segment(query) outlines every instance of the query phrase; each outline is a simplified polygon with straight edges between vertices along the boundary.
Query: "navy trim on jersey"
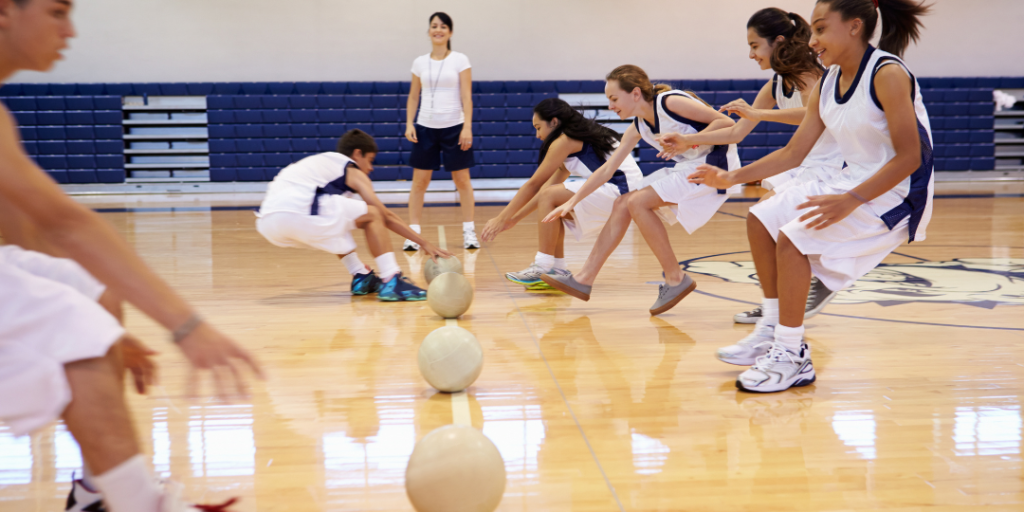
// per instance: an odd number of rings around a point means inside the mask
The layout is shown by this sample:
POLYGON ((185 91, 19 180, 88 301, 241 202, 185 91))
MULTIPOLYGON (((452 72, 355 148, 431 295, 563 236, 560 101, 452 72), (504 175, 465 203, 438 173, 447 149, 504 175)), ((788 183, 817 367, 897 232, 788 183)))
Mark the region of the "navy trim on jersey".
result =
POLYGON ((342 195, 349 192, 354 193, 358 193, 348 186, 346 182, 349 167, 356 166, 355 162, 351 161, 345 167, 345 175, 327 184, 325 187, 317 188, 311 208, 310 215, 317 215, 319 210, 319 198, 324 195, 342 195))
MULTIPOLYGON (((717 167, 721 169, 729 170, 728 153, 730 146, 728 145, 716 145, 710 153, 706 155, 706 163, 717 167)), ((718 195, 726 194, 728 190, 722 189, 717 189, 718 195)))
POLYGON ((776 93, 776 92, 779 76, 778 74, 775 74, 772 79, 772 88, 771 86, 773 100, 774 98, 777 102, 778 100, 776 93))
POLYGON ((868 63, 875 49, 873 46, 869 45, 863 57, 857 73, 852 84, 845 94, 840 95, 840 80, 843 73, 840 67, 837 73, 834 95, 837 104, 845 104, 851 99, 857 88, 861 80, 868 63))
POLYGON ((872 76, 870 88, 870 96, 877 107, 884 112, 884 110, 877 96, 874 81, 874 79, 878 71, 882 68, 881 64, 885 62, 893 62, 902 67, 907 73, 911 80, 912 92, 911 96, 912 102, 916 102, 916 89, 917 85, 916 78, 912 72, 907 68, 904 62, 897 58, 887 56, 879 59, 876 63, 872 76))
POLYGON ((921 145, 921 165, 911 176, 910 190, 907 196, 901 204, 882 215, 881 219, 891 231, 904 218, 910 216, 908 224, 909 232, 909 242, 915 241, 916 232, 928 203, 928 187, 934 170, 934 160, 932 148, 927 131, 918 118, 917 123, 921 145))
MULTIPOLYGON (((593 172, 598 169, 606 163, 606 159, 600 157, 589 143, 584 142, 581 150, 575 153, 570 154, 567 158, 577 158, 593 172)), ((629 188, 625 173, 618 169, 608 181, 619 189, 621 195, 629 192, 629 188)))
POLYGON ((677 93, 672 94, 666 94, 661 97, 661 109, 670 117, 676 121, 689 125, 694 128, 698 132, 700 132, 707 128, 708 124, 698 122, 684 117, 670 110, 667 106, 667 98, 670 96, 681 96, 692 101, 698 101, 685 95, 677 93))

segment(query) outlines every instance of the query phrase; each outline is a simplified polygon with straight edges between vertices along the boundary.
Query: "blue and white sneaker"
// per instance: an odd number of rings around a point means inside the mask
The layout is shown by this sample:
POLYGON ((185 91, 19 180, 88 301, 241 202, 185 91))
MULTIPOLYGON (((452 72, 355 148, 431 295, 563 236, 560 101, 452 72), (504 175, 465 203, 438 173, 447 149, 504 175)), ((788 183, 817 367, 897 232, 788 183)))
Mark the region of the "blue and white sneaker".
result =
POLYGON ((758 358, 755 364, 748 370, 740 374, 736 382, 737 388, 750 392, 767 393, 783 391, 792 387, 798 387, 810 385, 817 379, 811 359, 809 346, 802 341, 799 353, 795 353, 788 350, 779 343, 774 343, 767 354, 758 358))
POLYGON ((571 277, 571 271, 564 269, 552 269, 546 272, 534 262, 527 269, 517 272, 510 272, 505 274, 506 279, 512 282, 523 286, 530 290, 545 290, 553 288, 542 280, 540 276, 545 274, 554 276, 567 277, 571 277))
POLYGON ((382 284, 378 293, 378 299, 381 301, 393 302, 400 301, 421 301, 426 300, 426 291, 412 284, 411 280, 399 273, 389 281, 382 284))
POLYGON ((352 276, 351 291, 352 295, 366 295, 379 292, 382 284, 381 280, 372 269, 368 274, 357 274, 352 276))

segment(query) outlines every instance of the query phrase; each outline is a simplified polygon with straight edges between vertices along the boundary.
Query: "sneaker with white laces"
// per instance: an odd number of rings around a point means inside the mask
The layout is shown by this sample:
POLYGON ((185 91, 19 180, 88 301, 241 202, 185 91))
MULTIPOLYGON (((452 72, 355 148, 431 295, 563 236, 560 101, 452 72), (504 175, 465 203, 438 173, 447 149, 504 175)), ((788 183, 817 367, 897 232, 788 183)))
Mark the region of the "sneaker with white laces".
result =
POLYGON ((745 324, 753 324, 762 318, 763 314, 762 307, 759 306, 751 310, 739 313, 734 316, 734 323, 745 324))
POLYGON ((735 344, 719 348, 716 353, 717 359, 730 364, 748 366, 755 364, 757 359, 767 354, 775 341, 774 326, 759 323, 751 334, 743 338, 735 344))
POLYGON ((420 245, 408 239, 405 239, 403 246, 403 251, 417 251, 420 249, 420 245))
POLYGON ((91 489, 80 479, 76 479, 72 481, 72 488, 67 498, 65 512, 106 512, 107 510, 103 502, 103 497, 98 490, 91 489))
POLYGON ((533 290, 552 289, 552 287, 543 281, 540 276, 545 274, 557 276, 572 276, 571 271, 564 269, 553 269, 546 271, 534 262, 527 269, 517 272, 510 272, 505 274, 506 279, 514 283, 524 286, 528 289, 533 290))
POLYGON ((836 296, 837 292, 828 289, 818 277, 813 277, 810 284, 809 292, 805 308, 805 320, 811 318, 823 310, 826 305, 836 296))
POLYGON ((463 231, 464 249, 479 249, 480 246, 476 235, 475 230, 467 230, 469 229, 463 231))
POLYGON ((790 388, 810 385, 817 380, 810 354, 810 348, 806 343, 802 342, 798 353, 791 352, 778 343, 774 343, 767 354, 757 359, 756 363, 748 370, 740 374, 736 382, 737 388, 745 391, 763 393, 779 392, 790 388))

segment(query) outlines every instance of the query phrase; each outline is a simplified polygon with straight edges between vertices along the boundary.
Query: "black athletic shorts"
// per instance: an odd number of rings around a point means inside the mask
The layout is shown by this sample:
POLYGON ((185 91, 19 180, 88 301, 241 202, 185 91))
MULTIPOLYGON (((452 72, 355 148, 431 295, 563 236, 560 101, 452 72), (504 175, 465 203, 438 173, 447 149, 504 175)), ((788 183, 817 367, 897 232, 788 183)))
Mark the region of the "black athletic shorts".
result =
POLYGON ((467 169, 474 165, 473 148, 464 151, 459 146, 459 138, 463 128, 463 124, 441 129, 430 128, 415 124, 416 135, 418 142, 414 144, 411 153, 409 163, 414 169, 435 170, 441 170, 442 156, 445 170, 449 172, 467 169))

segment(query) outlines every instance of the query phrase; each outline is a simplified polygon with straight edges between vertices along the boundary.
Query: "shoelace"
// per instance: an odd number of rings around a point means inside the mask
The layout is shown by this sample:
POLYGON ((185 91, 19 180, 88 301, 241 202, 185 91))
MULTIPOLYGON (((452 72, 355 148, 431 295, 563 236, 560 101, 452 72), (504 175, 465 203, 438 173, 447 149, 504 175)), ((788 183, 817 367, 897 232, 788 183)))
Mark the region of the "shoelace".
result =
POLYGON ((231 498, 231 499, 221 504, 217 505, 193 505, 193 507, 201 511, 208 512, 226 512, 228 507, 234 504, 238 501, 238 498, 231 498))
POLYGON ((753 369, 762 369, 772 363, 777 362, 781 362, 783 354, 791 363, 796 364, 793 354, 777 343, 773 342, 768 353, 763 356, 758 357, 755 362, 753 369))

